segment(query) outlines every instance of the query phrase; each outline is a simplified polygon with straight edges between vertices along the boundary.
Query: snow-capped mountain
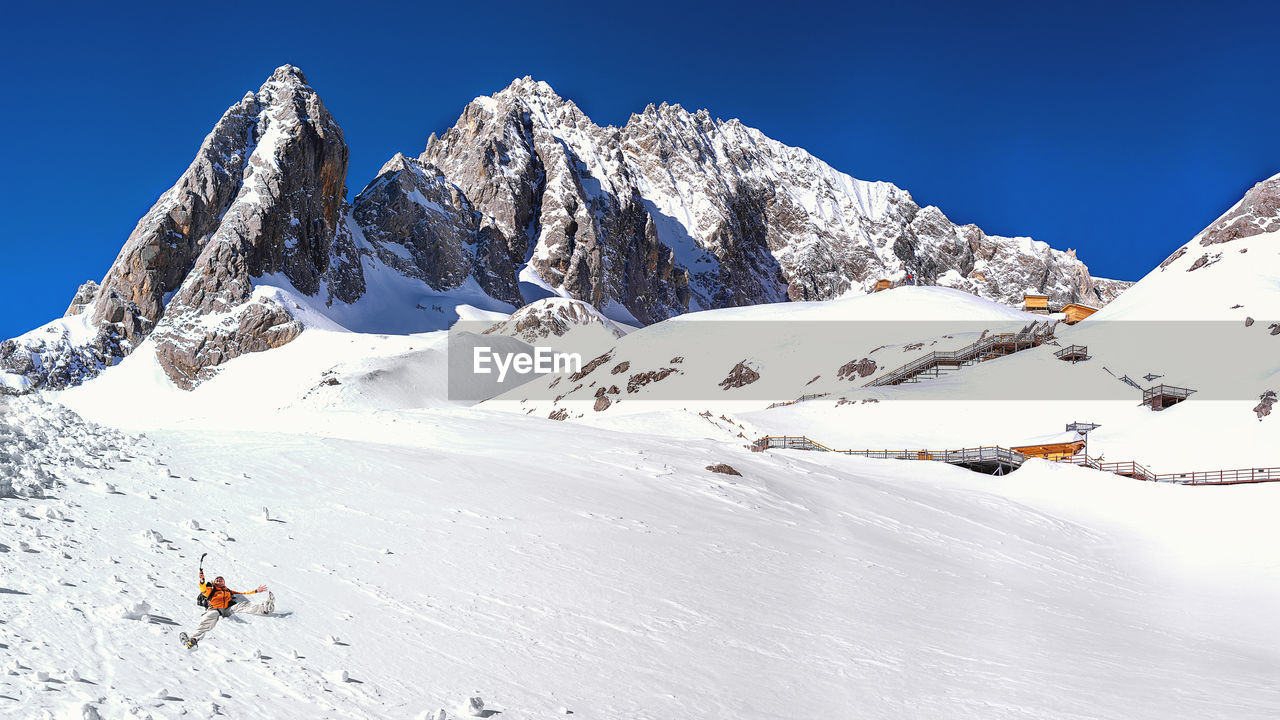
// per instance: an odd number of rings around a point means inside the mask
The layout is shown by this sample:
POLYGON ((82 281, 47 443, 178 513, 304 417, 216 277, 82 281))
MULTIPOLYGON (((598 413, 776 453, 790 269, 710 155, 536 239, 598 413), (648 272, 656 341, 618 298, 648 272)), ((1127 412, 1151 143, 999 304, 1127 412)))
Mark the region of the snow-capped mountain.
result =
POLYGON ((299 69, 283 65, 259 88, 228 109, 204 141, 188 169, 139 222, 101 283, 86 283, 76 292, 65 317, 0 346, 0 386, 12 389, 75 386, 147 343, 174 384, 190 390, 239 355, 280 347, 317 322, 358 331, 413 332, 445 328, 460 318, 505 313, 550 295, 586 302, 614 321, 645 326, 689 311, 867 293, 880 278, 943 285, 1014 305, 1028 288, 1051 294, 1056 301, 1108 302, 1128 284, 1094 279, 1072 251, 1060 252, 1027 238, 990 237, 974 226, 955 226, 936 207, 919 207, 907 192, 889 183, 857 181, 799 149, 787 147, 734 120, 722 121, 672 105, 650 106, 621 128, 598 125, 545 84, 526 78, 468 105, 454 128, 430 140, 420 158, 395 155, 349 206, 345 199, 348 150, 340 128, 299 69))
POLYGON ((419 160, 439 168, 507 236, 512 260, 525 259, 542 282, 624 319, 624 312, 646 324, 686 311, 792 300, 821 300, 870 291, 878 279, 903 280, 909 272, 921 283, 953 287, 1014 305, 1028 288, 1051 295, 1055 301, 1106 304, 1128 284, 1092 278, 1072 251, 1059 252, 1031 239, 988 236, 975 226, 955 226, 937 207, 919 207, 909 193, 889 183, 857 181, 798 148, 788 147, 735 120, 720 121, 703 109, 693 114, 676 105, 649 106, 621 128, 596 126, 572 101, 561 98, 545 83, 525 77, 492 96, 473 100, 454 127, 430 141, 419 160))
POLYGON ((36 385, 59 387, 76 384, 152 338, 159 361, 175 384, 188 388, 208 377, 213 368, 237 356, 286 344, 302 331, 302 324, 277 302, 254 294, 257 281, 277 274, 299 292, 326 302, 356 300, 365 290, 355 247, 346 226, 345 180, 348 152, 341 130, 297 67, 280 67, 261 88, 228 109, 204 141, 191 165, 139 222, 100 285, 82 285, 68 311, 67 322, 57 323, 0 351, 0 366, 36 385))

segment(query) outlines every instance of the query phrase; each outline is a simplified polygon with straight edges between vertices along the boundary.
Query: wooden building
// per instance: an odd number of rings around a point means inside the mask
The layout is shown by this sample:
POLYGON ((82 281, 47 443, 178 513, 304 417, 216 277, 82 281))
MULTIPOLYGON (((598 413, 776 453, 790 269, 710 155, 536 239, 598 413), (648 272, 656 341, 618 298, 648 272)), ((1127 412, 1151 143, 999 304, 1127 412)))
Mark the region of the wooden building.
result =
POLYGON ((1039 438, 1028 444, 1021 446, 1014 446, 1010 449, 1028 457, 1041 458, 1052 461, 1059 461, 1069 459, 1081 451, 1085 446, 1085 439, 1083 435, 1077 432, 1068 432, 1039 438))
POLYGON ((1024 310, 1028 312, 1048 314, 1049 310, 1048 302, 1050 296, 1035 294, 1024 294, 1024 310))
POLYGON ((1065 323, 1069 325, 1075 324, 1087 318, 1099 310, 1097 308, 1077 303, 1071 303, 1064 306, 1061 310, 1066 316, 1065 323))
POLYGON ((888 279, 880 279, 876 281, 873 292, 878 292, 884 290, 890 289, 892 286, 892 281, 888 279))

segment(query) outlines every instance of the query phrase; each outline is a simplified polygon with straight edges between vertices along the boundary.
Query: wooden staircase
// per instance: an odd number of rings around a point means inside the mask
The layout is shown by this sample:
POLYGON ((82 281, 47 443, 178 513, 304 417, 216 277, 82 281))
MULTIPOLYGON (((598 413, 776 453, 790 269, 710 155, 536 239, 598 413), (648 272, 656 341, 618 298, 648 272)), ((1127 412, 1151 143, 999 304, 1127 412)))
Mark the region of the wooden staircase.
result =
POLYGON ((938 376, 943 369, 953 369, 994 359, 1037 347, 1054 338, 1052 324, 1034 323, 1018 333, 998 333, 985 336, 969 345, 953 351, 937 351, 928 353, 867 383, 862 387, 892 386, 908 382, 918 382, 918 378, 923 375, 938 376))

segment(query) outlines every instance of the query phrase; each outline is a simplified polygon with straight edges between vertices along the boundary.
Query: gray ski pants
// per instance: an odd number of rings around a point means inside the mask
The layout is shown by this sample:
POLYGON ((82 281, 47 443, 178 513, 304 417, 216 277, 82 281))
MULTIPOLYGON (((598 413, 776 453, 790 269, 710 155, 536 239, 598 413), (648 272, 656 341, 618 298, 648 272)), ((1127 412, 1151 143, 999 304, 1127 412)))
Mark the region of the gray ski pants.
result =
POLYGON ((222 613, 231 614, 241 614, 268 615, 268 601, 264 601, 253 603, 242 601, 229 606, 226 610, 210 609, 204 613, 191 638, 198 641, 214 627, 222 617, 222 613))

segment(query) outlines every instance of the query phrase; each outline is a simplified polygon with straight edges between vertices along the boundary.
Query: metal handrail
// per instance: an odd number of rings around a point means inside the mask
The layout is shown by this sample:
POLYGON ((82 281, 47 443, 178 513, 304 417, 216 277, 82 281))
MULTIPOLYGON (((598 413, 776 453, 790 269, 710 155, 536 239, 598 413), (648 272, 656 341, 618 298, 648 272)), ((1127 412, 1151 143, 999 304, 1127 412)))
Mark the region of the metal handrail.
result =
POLYGON ((834 450, 805 436, 765 436, 754 442, 757 447, 765 448, 815 450, 880 459, 912 459, 937 460, 950 463, 995 460, 1021 465, 1028 457, 1020 452, 999 446, 984 446, 946 450, 911 449, 895 450, 834 450))
MULTIPOLYGON (((933 351, 885 374, 865 384, 864 387, 894 385, 918 374, 924 370, 940 365, 942 361, 953 362, 959 364, 975 360, 981 363, 983 354, 998 345, 1015 345, 1013 352, 1038 346, 1052 336, 1047 332, 1020 332, 1016 333, 998 333, 987 336, 955 351, 933 351), (1028 344, 1028 348, 1017 348, 1021 344, 1028 344)), ((1002 353, 992 357, 999 357, 1010 353, 1002 353)))
POLYGON ((1196 391, 1192 389, 1162 384, 1151 387, 1143 391, 1143 399, 1144 403, 1158 396, 1177 397, 1185 399, 1196 391))
POLYGON ((765 409, 771 409, 776 407, 787 406, 810 400, 829 396, 831 393, 817 393, 813 394, 805 394, 791 401, 777 402, 771 404, 765 409))
POLYGON ((1162 482, 1173 482, 1190 485, 1205 484, 1236 484, 1280 481, 1280 467, 1265 467, 1227 470, 1205 471, 1200 471, 1185 473, 1169 473, 1157 475, 1156 480, 1162 482))

